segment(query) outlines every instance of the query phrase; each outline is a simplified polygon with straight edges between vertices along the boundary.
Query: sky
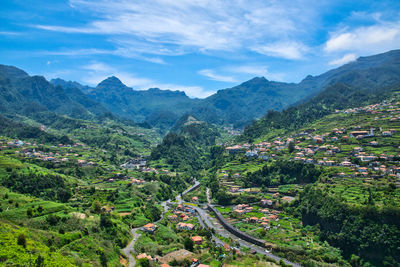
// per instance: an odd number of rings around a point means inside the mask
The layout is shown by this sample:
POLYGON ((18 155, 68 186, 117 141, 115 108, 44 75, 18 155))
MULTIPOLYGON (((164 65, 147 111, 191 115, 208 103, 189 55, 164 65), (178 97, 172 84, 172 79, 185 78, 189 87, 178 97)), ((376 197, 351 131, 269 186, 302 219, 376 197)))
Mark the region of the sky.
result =
POLYGON ((318 75, 328 70, 355 60, 360 56, 367 56, 400 48, 400 0, 365 1, 315 0, 145 0, 1 0, 0 17, 0 64, 13 65, 26 71, 31 75, 42 75, 48 79, 60 78, 94 86, 106 78, 113 75, 135 90, 142 90, 154 87, 165 89, 185 91, 189 97, 204 98, 221 89, 233 87, 254 77, 264 76, 268 80, 298 83, 308 75, 318 75))

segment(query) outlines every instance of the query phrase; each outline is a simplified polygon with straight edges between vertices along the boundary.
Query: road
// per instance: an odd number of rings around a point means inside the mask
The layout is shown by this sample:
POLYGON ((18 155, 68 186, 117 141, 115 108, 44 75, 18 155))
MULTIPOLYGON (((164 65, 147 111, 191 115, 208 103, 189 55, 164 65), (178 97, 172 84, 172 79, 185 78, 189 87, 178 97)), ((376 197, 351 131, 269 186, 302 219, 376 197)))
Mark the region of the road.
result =
POLYGON ((135 258, 131 255, 135 253, 134 249, 134 245, 137 240, 140 236, 141 235, 136 232, 141 228, 132 228, 131 231, 131 233, 133 237, 132 241, 122 250, 124 254, 128 257, 129 263, 128 267, 134 267, 136 263, 135 258))
MULTIPOLYGON (((212 218, 207 212, 206 210, 202 208, 195 205, 191 205, 197 212, 199 221, 202 226, 210 229, 214 229, 215 233, 223 237, 232 239, 236 242, 242 247, 246 247, 255 251, 258 253, 265 255, 279 262, 281 259, 287 264, 289 264, 295 267, 300 267, 300 265, 289 261, 266 251, 265 248, 257 246, 241 239, 229 232, 220 224, 216 218, 212 218)), ((129 267, 133 267, 135 264, 135 260, 132 254, 134 251, 134 244, 140 235, 135 232, 141 228, 134 228, 131 230, 133 237, 133 239, 123 251, 128 257, 129 261, 129 267)), ((200 184, 196 180, 194 184, 182 193, 175 197, 178 204, 183 204, 182 195, 183 195, 191 191, 200 184)), ((164 212, 162 214, 160 219, 153 223, 156 223, 160 221, 168 210, 172 201, 168 200, 161 203, 164 208, 164 212)), ((226 244, 213 234, 212 238, 217 245, 224 246, 222 245, 226 244)), ((210 204, 211 200, 209 194, 209 188, 206 189, 207 195, 207 200, 210 204)), ((196 204, 195 202, 190 204, 196 204)))
MULTIPOLYGON (((227 231, 224 227, 216 218, 212 218, 204 209, 198 208, 196 206, 196 210, 202 219, 207 222, 207 226, 213 229, 218 234, 224 237, 230 238, 240 244, 241 247, 246 247, 255 250, 256 252, 267 256, 278 261, 282 259, 285 263, 293 266, 300 267, 300 265, 289 261, 285 259, 268 252, 267 253, 265 248, 255 245, 244 240, 227 231)), ((211 199, 209 193, 209 188, 206 189, 208 203, 211 204, 211 199)))
MULTIPOLYGON (((133 237, 132 241, 123 249, 122 250, 124 254, 128 257, 129 263, 128 267, 133 267, 136 263, 135 259, 132 254, 135 254, 134 245, 137 240, 140 236, 140 234, 136 232, 142 228, 140 227, 137 228, 133 228, 131 229, 131 233, 133 237)), ((168 204, 170 204, 172 200, 168 200, 161 203, 164 209, 161 215, 159 220, 152 222, 155 224, 162 220, 166 212, 168 212, 169 208, 168 204)), ((183 195, 191 191, 200 184, 196 179, 194 185, 189 188, 182 193, 183 195)), ((180 194, 176 198, 177 202, 180 204, 182 203, 182 199, 180 194)))

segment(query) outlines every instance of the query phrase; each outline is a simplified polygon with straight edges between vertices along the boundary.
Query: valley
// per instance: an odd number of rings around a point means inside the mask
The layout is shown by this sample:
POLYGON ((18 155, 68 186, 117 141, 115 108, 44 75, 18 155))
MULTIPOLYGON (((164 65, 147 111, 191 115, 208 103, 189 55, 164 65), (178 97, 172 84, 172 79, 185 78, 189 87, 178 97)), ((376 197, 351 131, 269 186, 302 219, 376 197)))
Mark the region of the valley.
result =
POLYGON ((399 70, 400 50, 382 54, 363 58, 315 77, 310 76, 297 84, 282 83, 256 78, 202 99, 189 98, 184 92, 156 89, 134 90, 113 76, 92 87, 57 79, 49 81, 39 76, 31 76, 16 67, 1 65, 0 70, 0 266, 268 266, 398 266, 400 242, 400 81, 399 70))

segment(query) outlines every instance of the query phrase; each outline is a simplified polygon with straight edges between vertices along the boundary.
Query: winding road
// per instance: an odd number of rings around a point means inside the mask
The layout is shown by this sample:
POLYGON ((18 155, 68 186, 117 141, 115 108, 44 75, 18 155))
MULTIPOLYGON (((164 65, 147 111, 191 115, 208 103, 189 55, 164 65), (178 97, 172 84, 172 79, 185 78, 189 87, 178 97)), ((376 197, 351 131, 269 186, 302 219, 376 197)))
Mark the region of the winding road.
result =
MULTIPOLYGON (((277 261, 283 260, 287 264, 289 264, 295 267, 300 267, 300 265, 296 263, 291 262, 285 259, 275 255, 269 252, 264 248, 253 244, 241 239, 229 232, 219 223, 217 219, 213 218, 208 214, 206 210, 199 207, 195 205, 190 205, 195 209, 197 213, 197 217, 202 227, 210 229, 214 229, 215 233, 223 237, 232 239, 238 243, 242 247, 246 247, 255 251, 258 253, 265 255, 277 261)), ((134 249, 134 245, 136 241, 141 235, 136 232, 142 227, 130 229, 133 236, 133 240, 129 243, 127 247, 122 250, 129 260, 129 267, 133 267, 136 263, 132 253, 135 253, 134 249)), ((176 200, 179 204, 183 204, 182 196, 198 187, 200 184, 196 179, 195 183, 189 188, 177 196, 176 195, 176 200)), ((154 223, 158 222, 163 218, 165 213, 168 211, 171 200, 168 200, 161 203, 164 209, 160 219, 154 223)), ((212 237, 216 245, 223 246, 226 244, 213 234, 212 237)), ((210 206, 211 204, 210 191, 208 187, 206 190, 207 196, 207 201, 210 206)), ((191 204, 195 204, 197 203, 192 203, 188 202, 191 204)))

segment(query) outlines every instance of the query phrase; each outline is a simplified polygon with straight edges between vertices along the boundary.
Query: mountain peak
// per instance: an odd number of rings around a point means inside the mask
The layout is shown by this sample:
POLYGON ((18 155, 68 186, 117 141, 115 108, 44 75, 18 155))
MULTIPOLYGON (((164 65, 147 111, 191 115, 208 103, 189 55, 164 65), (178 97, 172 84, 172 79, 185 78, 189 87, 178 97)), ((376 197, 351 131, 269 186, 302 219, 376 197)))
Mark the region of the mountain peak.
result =
POLYGON ((128 87, 120 81, 117 77, 113 76, 109 77, 104 80, 97 85, 96 89, 111 91, 130 92, 134 91, 133 90, 132 88, 128 87))
POLYGON ((110 76, 112 77, 109 77, 102 81, 96 86, 98 87, 104 85, 122 86, 127 86, 123 84, 120 79, 114 76, 110 76))
POLYGON ((8 77, 12 79, 17 79, 29 77, 29 75, 24 71, 16 67, 12 66, 4 65, 0 64, 0 73, 3 73, 8 77))

